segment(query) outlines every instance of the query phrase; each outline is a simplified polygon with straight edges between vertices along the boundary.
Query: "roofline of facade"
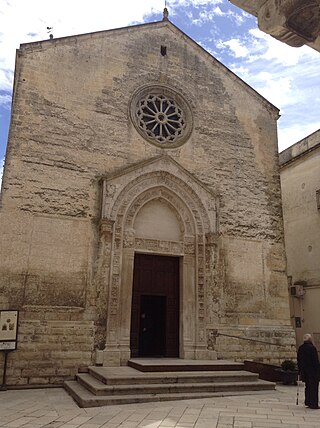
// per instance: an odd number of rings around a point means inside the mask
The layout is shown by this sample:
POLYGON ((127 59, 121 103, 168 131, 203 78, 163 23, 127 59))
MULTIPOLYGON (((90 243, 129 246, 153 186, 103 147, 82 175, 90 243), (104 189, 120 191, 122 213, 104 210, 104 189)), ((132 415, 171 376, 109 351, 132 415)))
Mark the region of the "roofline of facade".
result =
POLYGON ((307 136, 302 139, 288 148, 279 153, 279 161, 280 169, 291 163, 299 159, 313 151, 320 148, 320 129, 307 136), (318 133, 318 138, 316 137, 318 133))
POLYGON ((146 23, 112 29, 75 35, 67 36, 45 40, 20 44, 20 48, 17 52, 28 51, 41 50, 44 46, 48 47, 54 45, 54 47, 57 43, 68 42, 79 39, 79 37, 84 38, 90 38, 94 36, 104 34, 106 33, 135 31, 141 28, 149 27, 147 26, 167 27, 180 36, 191 42, 193 46, 207 56, 208 59, 218 64, 229 75, 249 92, 261 101, 274 116, 277 120, 280 116, 279 109, 270 102, 244 81, 227 67, 218 60, 201 46, 169 20, 163 20, 150 23, 146 23))

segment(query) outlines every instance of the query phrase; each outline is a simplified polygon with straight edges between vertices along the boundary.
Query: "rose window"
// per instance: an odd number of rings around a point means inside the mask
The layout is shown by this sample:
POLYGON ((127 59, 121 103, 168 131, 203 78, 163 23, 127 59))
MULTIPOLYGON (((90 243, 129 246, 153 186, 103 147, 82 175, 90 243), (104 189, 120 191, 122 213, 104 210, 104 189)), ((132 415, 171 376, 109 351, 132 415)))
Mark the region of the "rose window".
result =
POLYGON ((147 97, 139 101, 139 103, 137 111, 138 123, 141 129, 150 137, 161 143, 168 143, 176 141, 177 137, 181 136, 185 126, 185 121, 182 109, 178 107, 172 99, 168 99, 163 95, 148 95, 147 97))
POLYGON ((130 112, 133 123, 140 134, 150 142, 160 147, 174 148, 179 146, 186 141, 191 132, 192 124, 192 118, 190 109, 185 100, 177 93, 171 89, 158 85, 160 86, 146 87, 141 90, 135 95, 131 104, 130 112))

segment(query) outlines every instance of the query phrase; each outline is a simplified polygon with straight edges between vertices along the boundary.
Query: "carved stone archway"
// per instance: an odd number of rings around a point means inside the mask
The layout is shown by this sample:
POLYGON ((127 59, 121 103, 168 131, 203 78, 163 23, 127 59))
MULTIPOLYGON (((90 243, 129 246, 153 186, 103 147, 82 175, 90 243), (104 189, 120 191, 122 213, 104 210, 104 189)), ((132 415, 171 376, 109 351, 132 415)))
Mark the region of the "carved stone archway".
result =
POLYGON ((207 349, 205 310, 206 278, 209 274, 210 268, 205 260, 213 257, 207 251, 214 251, 214 246, 205 245, 209 237, 215 237, 217 232, 217 197, 207 190, 202 184, 170 158, 164 156, 129 169, 115 176, 103 180, 103 197, 101 227, 101 238, 104 242, 104 248, 102 265, 109 266, 101 271, 108 276, 101 280, 108 286, 106 341, 103 365, 125 365, 130 357, 130 336, 131 304, 134 258, 135 252, 177 256, 181 257, 180 280, 180 349, 179 353, 181 358, 198 359, 212 358, 207 349), (142 238, 136 235, 134 224, 135 218, 142 208, 151 201, 163 201, 171 208, 180 224, 181 239, 176 241, 142 238))

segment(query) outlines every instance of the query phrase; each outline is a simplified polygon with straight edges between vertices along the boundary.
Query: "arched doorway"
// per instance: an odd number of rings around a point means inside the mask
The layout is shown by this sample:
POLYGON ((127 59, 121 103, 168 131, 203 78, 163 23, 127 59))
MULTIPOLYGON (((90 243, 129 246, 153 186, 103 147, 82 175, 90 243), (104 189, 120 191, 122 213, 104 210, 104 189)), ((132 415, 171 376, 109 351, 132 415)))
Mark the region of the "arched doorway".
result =
MULTIPOLYGON (((175 311, 178 315, 178 338, 174 339, 174 351, 169 350, 166 345, 159 348, 143 350, 142 353, 176 355, 182 358, 192 359, 207 358, 210 353, 207 348, 205 319, 206 315, 205 301, 206 289, 206 277, 212 275, 205 260, 213 259, 214 246, 210 242, 215 239, 217 220, 217 198, 198 181, 168 156, 163 156, 143 163, 138 167, 131 168, 103 181, 102 219, 100 229, 102 243, 100 252, 101 282, 106 281, 108 294, 106 308, 107 315, 106 332, 106 344, 104 352, 104 365, 125 365, 130 357, 144 348, 139 342, 139 333, 133 341, 131 325, 133 317, 142 315, 141 308, 160 307, 158 316, 163 325, 167 314, 167 293, 152 293, 141 291, 138 304, 132 301, 135 297, 134 282, 136 254, 151 255, 156 258, 166 257, 178 260, 179 306, 175 311), (134 305, 139 305, 136 314, 132 314, 134 305), (135 345, 131 346, 135 339, 135 345)), ((160 341, 169 340, 159 336, 160 341)))

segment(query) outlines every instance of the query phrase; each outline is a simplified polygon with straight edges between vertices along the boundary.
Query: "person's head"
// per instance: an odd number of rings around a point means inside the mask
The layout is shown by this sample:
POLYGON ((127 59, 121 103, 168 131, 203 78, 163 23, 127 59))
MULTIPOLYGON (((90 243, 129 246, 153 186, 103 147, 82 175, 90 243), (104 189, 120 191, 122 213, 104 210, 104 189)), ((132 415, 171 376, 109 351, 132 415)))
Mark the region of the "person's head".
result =
POLYGON ((303 338, 304 342, 308 342, 312 343, 312 335, 308 333, 306 334, 304 334, 303 338))

